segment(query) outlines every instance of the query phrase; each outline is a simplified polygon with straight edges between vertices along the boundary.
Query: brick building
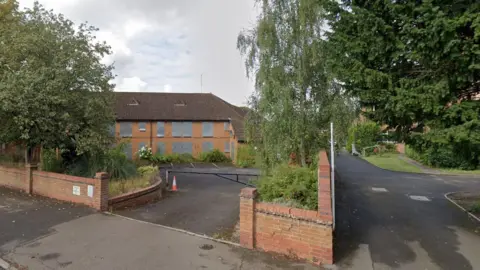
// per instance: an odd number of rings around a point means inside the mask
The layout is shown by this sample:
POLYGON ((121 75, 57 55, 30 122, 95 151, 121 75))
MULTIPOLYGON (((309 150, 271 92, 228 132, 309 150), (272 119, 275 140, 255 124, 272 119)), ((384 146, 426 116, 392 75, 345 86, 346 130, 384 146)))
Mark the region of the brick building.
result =
POLYGON ((129 157, 133 158, 138 150, 145 145, 152 148, 153 153, 171 154, 176 153, 187 153, 197 156, 201 153, 210 151, 214 149, 218 149, 234 160, 238 148, 238 144, 244 142, 244 118, 247 112, 245 108, 235 106, 210 93, 157 93, 135 92, 117 92, 115 104, 116 119, 115 136, 119 138, 128 140, 126 152, 129 157))

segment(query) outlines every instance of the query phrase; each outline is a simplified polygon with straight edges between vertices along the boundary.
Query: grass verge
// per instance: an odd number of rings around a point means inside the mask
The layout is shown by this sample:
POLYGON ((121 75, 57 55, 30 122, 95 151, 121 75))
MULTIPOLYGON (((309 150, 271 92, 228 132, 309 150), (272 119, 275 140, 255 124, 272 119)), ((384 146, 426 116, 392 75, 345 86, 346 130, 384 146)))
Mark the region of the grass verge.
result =
POLYGON ((480 170, 469 170, 451 169, 439 169, 442 173, 449 174, 456 174, 473 175, 480 175, 480 170))
POLYGON ((112 197, 144 188, 145 188, 151 185, 150 178, 151 177, 134 177, 136 178, 132 178, 124 180, 120 180, 110 181, 109 184, 109 196, 112 197))
POLYGON ((384 153, 386 154, 368 156, 363 158, 372 164, 383 169, 395 171, 406 172, 421 173, 422 171, 421 169, 399 158, 399 155, 394 153, 384 153))
POLYGON ((449 197, 457 203, 471 213, 475 215, 480 218, 480 192, 458 192, 450 195, 449 197))

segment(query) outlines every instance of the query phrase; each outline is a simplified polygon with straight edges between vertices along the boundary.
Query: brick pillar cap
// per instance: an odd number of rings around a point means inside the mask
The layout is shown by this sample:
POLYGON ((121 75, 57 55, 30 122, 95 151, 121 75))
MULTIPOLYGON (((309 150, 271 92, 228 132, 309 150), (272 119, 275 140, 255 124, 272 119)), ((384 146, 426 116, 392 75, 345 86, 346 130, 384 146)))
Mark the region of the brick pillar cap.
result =
POLYGON ((241 190, 240 197, 251 199, 254 199, 256 197, 257 193, 257 189, 255 188, 244 188, 241 190))
POLYGON ((95 178, 102 179, 108 179, 109 177, 109 175, 107 173, 103 172, 98 172, 97 174, 96 172, 95 178))

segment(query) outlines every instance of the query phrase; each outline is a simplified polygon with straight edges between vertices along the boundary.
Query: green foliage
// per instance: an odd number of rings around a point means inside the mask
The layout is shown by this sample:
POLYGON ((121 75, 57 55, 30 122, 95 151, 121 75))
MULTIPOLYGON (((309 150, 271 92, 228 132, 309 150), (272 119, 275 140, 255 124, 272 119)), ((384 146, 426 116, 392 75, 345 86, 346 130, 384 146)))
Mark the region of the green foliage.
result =
POLYGON ((162 164, 174 163, 175 164, 187 163, 196 162, 196 160, 191 154, 185 153, 180 154, 176 153, 175 153, 168 155, 156 154, 152 156, 151 161, 152 162, 157 165, 162 164))
POLYGON ((245 145, 239 144, 237 151, 237 161, 236 159, 237 166, 244 168, 253 167, 256 165, 256 155, 257 157, 254 147, 251 145, 245 145))
POLYGON ((470 207, 469 211, 475 214, 480 214, 480 202, 476 202, 478 203, 472 204, 474 205, 470 207))
POLYGON ((308 159, 317 154, 319 149, 327 146, 329 123, 333 121, 339 125, 338 132, 346 134, 346 129, 353 119, 355 110, 352 99, 345 94, 340 83, 332 77, 327 66, 328 53, 326 49, 326 42, 323 38, 324 12, 321 1, 311 0, 287 0, 285 1, 258 1, 261 12, 254 28, 239 34, 237 46, 245 59, 247 74, 255 78, 256 91, 250 98, 250 111, 247 118, 247 136, 252 143, 258 147, 262 163, 269 166, 288 161, 291 153, 295 153, 299 164, 305 167, 308 159))
POLYGON ((364 122, 350 128, 348 134, 347 148, 351 152, 352 143, 354 143, 357 151, 361 151, 363 148, 372 146, 376 145, 381 133, 380 126, 373 122, 364 122))
POLYGON ((109 83, 114 77, 112 72, 113 66, 107 66, 101 63, 102 58, 110 53, 110 48, 104 43, 98 43, 95 39, 96 28, 83 24, 77 27, 62 15, 45 10, 37 1, 32 9, 19 10, 16 1, 0 1, 0 8, 0 122, 0 141, 5 142, 20 140, 29 147, 41 145, 47 148, 63 148, 74 147, 78 154, 103 152, 113 143, 108 127, 114 123, 113 102, 113 86, 109 83))
POLYGON ((231 161, 224 153, 217 149, 215 149, 209 152, 205 152, 201 153, 200 158, 199 156, 200 161, 204 162, 217 163, 230 163, 231 161))
POLYGON ((479 166, 480 154, 480 144, 472 143, 471 138, 466 138, 462 141, 447 140, 437 140, 437 135, 435 134, 425 133, 427 134, 415 134, 408 141, 409 145, 406 151, 407 155, 412 158, 429 166, 445 168, 456 168, 464 170, 474 170, 479 166))
POLYGON ((156 175, 159 171, 158 167, 154 166, 145 166, 137 168, 137 173, 142 177, 150 177, 156 175))
POLYGON ((428 132, 416 148, 431 165, 469 168, 477 166, 480 140, 480 103, 472 98, 479 93, 480 65, 480 6, 477 1, 471 0, 463 1, 453 8, 451 1, 332 1, 328 2, 331 31, 328 35, 328 43, 333 61, 329 65, 349 93, 359 97, 362 107, 371 109, 364 114, 370 119, 397 129, 400 138, 407 139, 413 131, 428 132))
POLYGON ((124 151, 125 144, 121 143, 119 145, 109 150, 104 154, 99 154, 93 155, 86 153, 76 157, 67 166, 67 173, 73 175, 84 177, 94 177, 95 173, 104 171, 109 174, 111 179, 115 180, 120 179, 125 179, 137 175, 135 163, 128 159, 124 151))
POLYGON ((260 195, 260 200, 271 202, 289 202, 295 205, 299 205, 305 208, 315 210, 318 208, 318 199, 317 192, 318 188, 317 183, 317 171, 309 168, 301 167, 291 167, 285 164, 282 164, 271 170, 272 176, 262 176, 256 184, 260 195))
POLYGON ((50 172, 61 173, 64 171, 63 162, 61 158, 57 158, 56 151, 53 149, 42 149, 41 154, 41 167, 42 171, 46 171, 50 172))

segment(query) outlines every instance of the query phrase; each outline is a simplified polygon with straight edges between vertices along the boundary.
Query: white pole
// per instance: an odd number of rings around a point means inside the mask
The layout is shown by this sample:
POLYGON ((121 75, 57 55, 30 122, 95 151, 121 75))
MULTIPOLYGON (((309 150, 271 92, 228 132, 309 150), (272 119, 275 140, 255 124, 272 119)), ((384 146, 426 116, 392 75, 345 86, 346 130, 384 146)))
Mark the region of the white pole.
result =
POLYGON ((335 230, 335 184, 334 180, 335 176, 335 170, 334 160, 335 154, 334 129, 333 122, 331 122, 331 136, 330 140, 331 144, 331 192, 332 208, 333 226, 333 230, 335 230))

